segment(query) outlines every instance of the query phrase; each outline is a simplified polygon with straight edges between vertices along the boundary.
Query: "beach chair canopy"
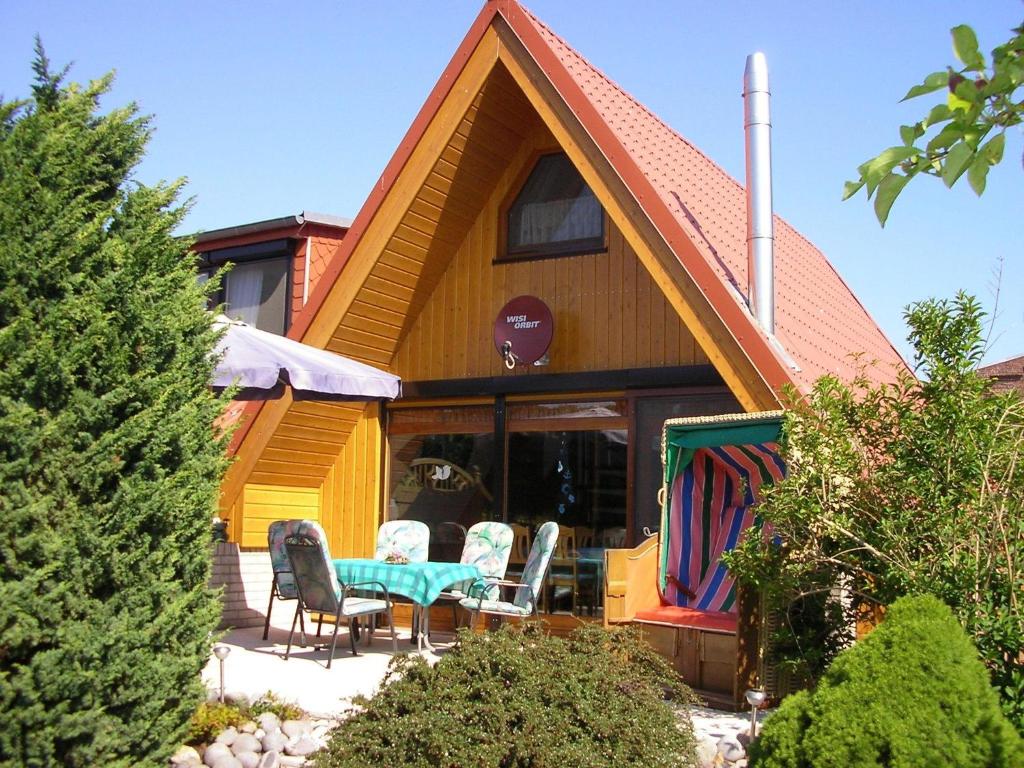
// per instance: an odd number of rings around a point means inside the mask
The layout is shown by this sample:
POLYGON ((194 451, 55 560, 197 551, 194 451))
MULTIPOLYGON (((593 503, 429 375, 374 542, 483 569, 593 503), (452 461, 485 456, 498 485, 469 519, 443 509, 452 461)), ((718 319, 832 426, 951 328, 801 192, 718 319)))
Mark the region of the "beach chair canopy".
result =
POLYGON ((665 486, 668 490, 662 508, 659 585, 669 604, 710 611, 735 612, 735 584, 721 560, 721 555, 735 547, 744 531, 761 523, 752 509, 760 499, 762 485, 783 479, 786 469, 778 454, 783 412, 777 412, 677 419, 665 421, 662 438, 662 455, 665 486))

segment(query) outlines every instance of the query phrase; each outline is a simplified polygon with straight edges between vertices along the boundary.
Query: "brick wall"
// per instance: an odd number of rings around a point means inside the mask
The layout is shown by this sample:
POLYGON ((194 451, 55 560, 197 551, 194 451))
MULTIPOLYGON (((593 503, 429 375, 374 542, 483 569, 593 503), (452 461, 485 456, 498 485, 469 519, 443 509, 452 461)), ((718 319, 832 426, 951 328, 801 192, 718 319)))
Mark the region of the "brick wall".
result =
MULTIPOLYGON (((223 587, 222 597, 223 607, 221 628, 263 626, 273 575, 268 551, 241 551, 236 543, 217 542, 215 549, 210 583, 212 587, 223 587)), ((294 602, 284 604, 291 607, 290 611, 284 608, 280 609, 291 614, 294 610, 294 602)))

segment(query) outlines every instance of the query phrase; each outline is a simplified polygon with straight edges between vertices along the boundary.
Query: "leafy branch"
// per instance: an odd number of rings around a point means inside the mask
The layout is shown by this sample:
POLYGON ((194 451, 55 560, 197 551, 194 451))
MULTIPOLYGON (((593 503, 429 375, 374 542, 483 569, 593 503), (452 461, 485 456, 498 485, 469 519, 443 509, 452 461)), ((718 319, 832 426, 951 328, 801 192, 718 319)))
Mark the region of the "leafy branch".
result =
POLYGON ((900 127, 901 144, 887 149, 858 167, 859 179, 845 183, 843 197, 844 201, 865 187, 868 199, 874 198, 874 209, 880 224, 884 226, 894 202, 911 179, 921 174, 939 177, 949 189, 966 173, 969 185, 979 197, 985 190, 989 169, 1003 160, 1006 129, 1024 122, 1024 99, 1021 92, 1024 81, 1024 28, 1023 24, 1013 30, 1010 40, 991 51, 991 65, 980 51, 975 33, 969 25, 958 25, 951 30, 954 52, 961 65, 929 74, 922 83, 911 88, 904 97, 904 101, 946 89, 946 101, 935 104, 921 121, 900 127))

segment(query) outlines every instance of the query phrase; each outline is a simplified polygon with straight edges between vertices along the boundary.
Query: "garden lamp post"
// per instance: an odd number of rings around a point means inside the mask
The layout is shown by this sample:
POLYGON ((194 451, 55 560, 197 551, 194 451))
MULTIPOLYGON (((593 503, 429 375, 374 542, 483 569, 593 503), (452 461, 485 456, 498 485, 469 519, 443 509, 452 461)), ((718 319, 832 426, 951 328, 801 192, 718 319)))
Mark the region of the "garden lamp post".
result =
POLYGON ((213 647, 213 653, 218 660, 219 664, 220 679, 219 698, 220 703, 223 704, 225 700, 225 688, 224 663, 231 650, 229 646, 222 644, 218 644, 213 647))
POLYGON ((752 742, 756 735, 756 724, 757 710, 765 701, 766 695, 763 690, 755 689, 749 689, 745 691, 745 698, 747 702, 751 707, 751 714, 750 737, 752 742))

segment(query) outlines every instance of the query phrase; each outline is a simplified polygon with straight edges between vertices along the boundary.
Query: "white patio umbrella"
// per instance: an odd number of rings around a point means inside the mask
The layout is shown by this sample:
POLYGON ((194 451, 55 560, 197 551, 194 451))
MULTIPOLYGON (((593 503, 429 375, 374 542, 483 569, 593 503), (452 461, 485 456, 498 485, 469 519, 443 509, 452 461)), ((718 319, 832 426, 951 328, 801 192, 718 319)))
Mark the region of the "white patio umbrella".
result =
POLYGON ((395 399, 402 389, 399 377, 345 357, 258 329, 218 314, 214 325, 227 328, 214 351, 220 358, 214 372, 213 387, 225 387, 236 384, 243 388, 271 390, 283 382, 298 391, 349 399, 371 400, 376 399, 395 399))

